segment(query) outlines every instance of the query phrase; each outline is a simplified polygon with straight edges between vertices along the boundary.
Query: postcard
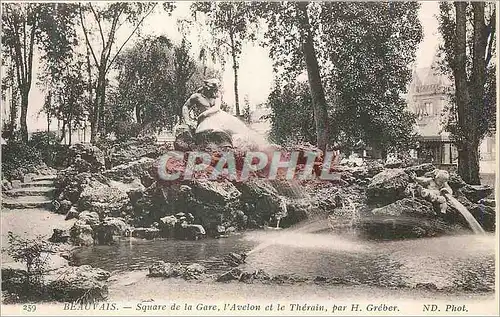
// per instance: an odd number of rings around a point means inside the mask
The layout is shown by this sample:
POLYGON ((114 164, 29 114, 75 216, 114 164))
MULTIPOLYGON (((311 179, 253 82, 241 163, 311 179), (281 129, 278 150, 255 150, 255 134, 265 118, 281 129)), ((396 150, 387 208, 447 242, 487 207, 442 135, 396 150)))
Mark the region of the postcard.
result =
POLYGON ((2 198, 1 223, 1 307, 3 316, 188 316, 498 316, 498 195, 497 80, 498 6, 496 2, 310 1, 93 1, 2 1, 1 123, 2 198))

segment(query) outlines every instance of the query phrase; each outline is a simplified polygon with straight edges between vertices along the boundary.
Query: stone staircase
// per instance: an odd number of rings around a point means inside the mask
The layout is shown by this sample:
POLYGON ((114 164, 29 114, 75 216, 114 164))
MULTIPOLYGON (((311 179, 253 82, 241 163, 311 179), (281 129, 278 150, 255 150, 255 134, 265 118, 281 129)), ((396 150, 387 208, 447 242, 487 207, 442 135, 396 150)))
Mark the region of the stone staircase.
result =
POLYGON ((37 208, 50 209, 52 206, 52 200, 55 189, 54 184, 55 175, 44 175, 40 176, 36 176, 30 179, 25 179, 25 182, 13 182, 13 188, 2 192, 2 208, 11 209, 30 209, 37 208))

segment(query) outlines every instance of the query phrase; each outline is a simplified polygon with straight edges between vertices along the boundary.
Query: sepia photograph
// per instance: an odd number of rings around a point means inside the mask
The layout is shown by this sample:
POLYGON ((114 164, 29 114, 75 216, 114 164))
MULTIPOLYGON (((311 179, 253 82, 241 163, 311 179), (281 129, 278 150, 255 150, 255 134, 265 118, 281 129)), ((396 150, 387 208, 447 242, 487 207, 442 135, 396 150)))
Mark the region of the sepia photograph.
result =
POLYGON ((497 84, 498 2, 492 1, 133 1, 16 1, 1 2, 1 316, 179 315, 254 316, 384 315, 389 316, 498 316, 498 191, 497 84))

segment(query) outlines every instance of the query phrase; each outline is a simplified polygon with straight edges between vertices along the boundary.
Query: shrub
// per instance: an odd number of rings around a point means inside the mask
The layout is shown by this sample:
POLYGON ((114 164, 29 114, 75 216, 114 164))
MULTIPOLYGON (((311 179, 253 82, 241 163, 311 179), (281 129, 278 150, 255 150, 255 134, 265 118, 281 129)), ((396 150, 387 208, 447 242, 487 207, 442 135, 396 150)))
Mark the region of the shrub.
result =
POLYGON ((6 145, 2 145, 2 175, 9 180, 22 178, 23 175, 27 173, 34 172, 36 167, 43 163, 42 157, 39 151, 31 145, 15 140, 10 140, 6 145))
POLYGON ((8 234, 8 240, 9 246, 2 252, 5 252, 15 260, 13 261, 24 263, 26 266, 26 273, 24 276, 24 290, 33 291, 41 289, 43 278, 47 271, 48 257, 49 254, 54 252, 54 246, 42 237, 38 236, 32 239, 27 238, 23 238, 9 231, 8 234))
POLYGON ((30 140, 28 144, 40 153, 42 159, 47 165, 52 166, 57 165, 57 157, 59 152, 63 151, 63 145, 61 145, 59 140, 55 133, 51 131, 49 132, 45 131, 43 132, 39 132, 33 133, 30 140))

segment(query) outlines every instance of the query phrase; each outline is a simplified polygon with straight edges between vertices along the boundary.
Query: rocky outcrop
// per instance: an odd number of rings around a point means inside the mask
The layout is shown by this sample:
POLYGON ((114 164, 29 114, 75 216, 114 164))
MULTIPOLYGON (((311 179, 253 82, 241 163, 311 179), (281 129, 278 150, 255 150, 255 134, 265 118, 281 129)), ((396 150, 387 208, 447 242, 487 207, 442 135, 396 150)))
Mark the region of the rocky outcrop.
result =
POLYGON ((460 188, 460 193, 464 195, 466 198, 472 202, 476 203, 485 198, 489 196, 493 193, 494 188, 490 186, 486 185, 470 185, 466 184, 466 185, 460 188))
POLYGON ((110 273, 101 269, 91 267, 87 265, 76 267, 68 267, 57 271, 48 276, 45 287, 44 288, 50 299, 63 302, 70 302, 74 301, 87 302, 101 301, 107 299, 108 293, 108 288, 105 282, 110 277, 110 273))
POLYGON ((78 204, 79 210, 87 210, 91 212, 96 212, 99 216, 103 218, 107 216, 119 217, 127 214, 129 203, 129 198, 126 192, 118 188, 104 185, 94 187, 86 187, 82 192, 78 204))
POLYGON ((135 161, 145 157, 152 158, 154 159, 160 156, 160 151, 156 143, 156 137, 144 137, 131 138, 124 142, 122 141, 106 145, 106 148, 109 149, 109 154, 107 160, 107 164, 109 168, 135 161))
POLYGON ((462 227, 442 217, 437 216, 432 204, 426 200, 420 199, 405 198, 382 207, 373 209, 370 215, 357 219, 355 226, 366 238, 387 240, 407 238, 416 238, 437 236, 450 233, 463 231, 462 227))
POLYGON ((410 178, 404 170, 396 168, 397 169, 387 169, 374 176, 367 188, 366 192, 369 203, 384 205, 394 202, 405 197, 405 192, 406 188, 410 182, 410 178))
POLYGON ((205 267, 201 264, 195 263, 185 266, 179 263, 175 264, 170 263, 162 261, 157 261, 150 266, 149 269, 148 277, 159 277, 166 278, 177 277, 181 277, 187 280, 194 279, 198 279, 204 275, 207 271, 205 267))
POLYGON ((83 220, 78 220, 70 229, 69 234, 70 232, 70 241, 73 245, 78 246, 89 246, 94 244, 94 237, 93 228, 83 220))
POLYGON ((96 146, 89 144, 83 143, 79 143, 71 146, 68 150, 66 158, 67 160, 67 164, 70 165, 76 161, 80 159, 87 163, 90 172, 98 172, 103 170, 105 166, 105 159, 104 152, 96 146))
POLYGON ((109 272, 86 265, 76 267, 74 266, 63 265, 55 268, 48 269, 41 280, 36 283, 27 279, 28 273, 24 269, 2 268, 2 290, 7 297, 27 300, 46 301, 73 302, 85 303, 106 300, 108 295, 108 288, 106 283, 110 276, 109 272))
POLYGON ((141 184, 143 184, 146 188, 152 185, 154 181, 153 173, 155 172, 153 168, 155 160, 147 157, 143 157, 138 160, 118 165, 104 172, 103 175, 111 179, 116 181, 120 181, 126 183, 130 183, 135 180, 139 178, 141 184))

